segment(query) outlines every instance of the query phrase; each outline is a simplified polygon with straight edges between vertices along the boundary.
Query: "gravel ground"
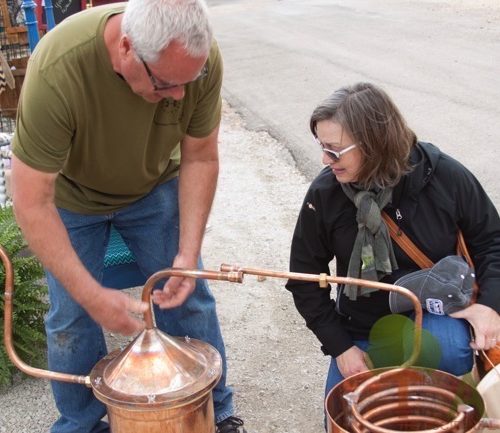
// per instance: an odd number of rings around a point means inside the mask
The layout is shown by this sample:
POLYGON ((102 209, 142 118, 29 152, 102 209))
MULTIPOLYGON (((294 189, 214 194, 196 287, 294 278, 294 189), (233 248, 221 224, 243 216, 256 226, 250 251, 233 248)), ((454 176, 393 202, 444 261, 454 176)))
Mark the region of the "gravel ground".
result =
MULTIPOLYGON (((234 389, 238 415, 244 419, 249 433, 311 433, 323 431, 322 422, 323 379, 327 370, 327 359, 322 356, 315 338, 305 327, 302 319, 296 311, 290 295, 283 287, 284 281, 272 278, 262 282, 251 276, 241 285, 221 282, 210 284, 218 302, 218 311, 225 340, 229 366, 228 381, 234 389)), ((240 116, 225 104, 220 139, 221 169, 219 185, 204 245, 204 261, 206 269, 217 269, 221 263, 235 263, 248 267, 257 267, 283 271, 287 270, 290 241, 297 213, 308 185, 306 179, 298 172, 290 155, 284 146, 264 132, 251 131, 246 128, 240 116)), ((48 381, 29 378, 24 380, 17 380, 14 386, 0 393, 0 433, 46 433, 57 416, 48 381)), ((120 338, 108 335, 109 347, 122 342, 120 338)))

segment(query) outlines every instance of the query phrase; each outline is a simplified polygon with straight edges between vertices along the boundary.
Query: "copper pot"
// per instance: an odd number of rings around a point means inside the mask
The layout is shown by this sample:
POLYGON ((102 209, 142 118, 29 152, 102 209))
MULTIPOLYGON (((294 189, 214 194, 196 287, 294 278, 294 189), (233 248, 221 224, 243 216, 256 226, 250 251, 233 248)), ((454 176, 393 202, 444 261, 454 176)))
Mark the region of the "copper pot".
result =
MULTIPOLYGON (((500 420, 484 418, 485 412, 485 405, 481 396, 477 390, 455 376, 442 371, 410 366, 418 357, 420 346, 420 340, 414 346, 412 356, 399 368, 382 368, 364 372, 351 376, 335 386, 326 397, 325 406, 328 433, 387 433, 410 432, 426 433, 449 432, 457 433, 481 431, 500 428, 500 420)), ((414 303, 417 318, 422 314, 421 305, 414 303)), ((415 330, 421 326, 420 318, 416 323, 415 330)), ((383 290, 393 290, 391 287, 383 290)))
POLYGON ((340 432, 374 432, 387 433, 416 431, 420 433, 453 432, 475 432, 484 429, 500 428, 500 420, 483 418, 486 409, 483 400, 477 390, 453 375, 437 370, 413 367, 390 369, 377 369, 357 374, 346 379, 333 388, 326 398, 325 405, 329 433, 340 432))

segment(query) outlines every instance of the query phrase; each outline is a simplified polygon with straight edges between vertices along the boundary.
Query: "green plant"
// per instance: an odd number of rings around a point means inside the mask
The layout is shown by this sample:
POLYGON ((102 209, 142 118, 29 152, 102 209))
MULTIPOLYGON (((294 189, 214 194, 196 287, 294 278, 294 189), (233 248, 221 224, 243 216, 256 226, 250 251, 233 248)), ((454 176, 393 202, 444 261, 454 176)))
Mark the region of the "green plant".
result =
MULTIPOLYGON (((0 207, 0 243, 7 252, 12 262, 14 273, 14 285, 15 289, 13 306, 13 341, 17 354, 26 362, 35 366, 42 366, 45 362, 46 339, 44 329, 43 319, 48 307, 46 301, 47 288, 42 281, 44 274, 40 262, 33 256, 26 253, 26 243, 14 219, 12 206, 0 207)), ((7 356, 3 341, 0 345, 0 386, 9 385, 12 381, 13 373, 17 370, 7 356)), ((3 317, 4 307, 5 266, 0 266, 0 312, 3 317)), ((1 335, 3 336, 4 325, 2 320, 0 326, 1 335)))

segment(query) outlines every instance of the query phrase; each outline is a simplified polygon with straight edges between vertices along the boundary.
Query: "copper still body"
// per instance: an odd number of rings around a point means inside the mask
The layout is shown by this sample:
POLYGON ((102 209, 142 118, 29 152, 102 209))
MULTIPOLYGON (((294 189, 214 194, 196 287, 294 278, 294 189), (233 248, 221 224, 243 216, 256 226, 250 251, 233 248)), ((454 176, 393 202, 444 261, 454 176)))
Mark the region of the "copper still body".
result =
MULTIPOLYGON (((5 251, 0 246, 0 255, 6 270, 5 295, 4 338, 6 350, 12 362, 22 371, 32 376, 61 381, 79 383, 92 388, 94 395, 106 405, 112 433, 214 433, 215 427, 211 391, 220 378, 222 367, 221 357, 213 347, 201 341, 171 337, 154 327, 151 309, 144 314, 145 328, 123 351, 112 352, 96 364, 89 376, 79 376, 33 368, 24 363, 15 352, 12 340, 13 276, 12 265, 5 251)), ((421 343, 422 309, 416 296, 405 288, 377 282, 344 277, 275 271, 226 265, 222 265, 220 271, 177 269, 173 268, 157 272, 147 280, 142 293, 143 301, 150 303, 152 289, 157 281, 174 276, 191 277, 242 283, 245 274, 258 276, 260 281, 268 277, 316 282, 323 288, 329 287, 329 283, 350 284, 390 291, 395 291, 409 298, 415 309, 414 347, 412 354, 400 369, 378 369, 353 376, 345 380, 332 389, 325 402, 328 432, 391 433, 409 431, 424 433, 477 431, 481 428, 500 428, 500 420, 483 419, 485 405, 477 391, 454 376, 435 370, 427 370, 411 367, 418 357, 421 343)))

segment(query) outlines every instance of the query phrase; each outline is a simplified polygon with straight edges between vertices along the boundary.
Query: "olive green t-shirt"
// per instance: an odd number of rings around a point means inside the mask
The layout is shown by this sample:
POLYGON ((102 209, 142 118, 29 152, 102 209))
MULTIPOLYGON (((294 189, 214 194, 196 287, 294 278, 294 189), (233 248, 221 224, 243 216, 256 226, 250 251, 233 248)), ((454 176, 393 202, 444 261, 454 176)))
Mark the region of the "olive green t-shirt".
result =
POLYGON ((101 214, 114 211, 143 197, 157 185, 178 175, 180 160, 180 142, 186 134, 195 137, 205 137, 219 124, 221 113, 221 99, 222 63, 217 43, 213 42, 208 61, 208 77, 185 86, 185 97, 179 101, 168 98, 156 104, 150 103, 134 93, 123 79, 114 72, 104 43, 103 32, 107 19, 114 14, 123 12, 125 4, 113 4, 102 7, 89 9, 68 18, 44 36, 31 56, 21 94, 13 146, 14 155, 31 167, 44 172, 59 173, 56 182, 56 206, 73 211, 88 214, 101 214))

